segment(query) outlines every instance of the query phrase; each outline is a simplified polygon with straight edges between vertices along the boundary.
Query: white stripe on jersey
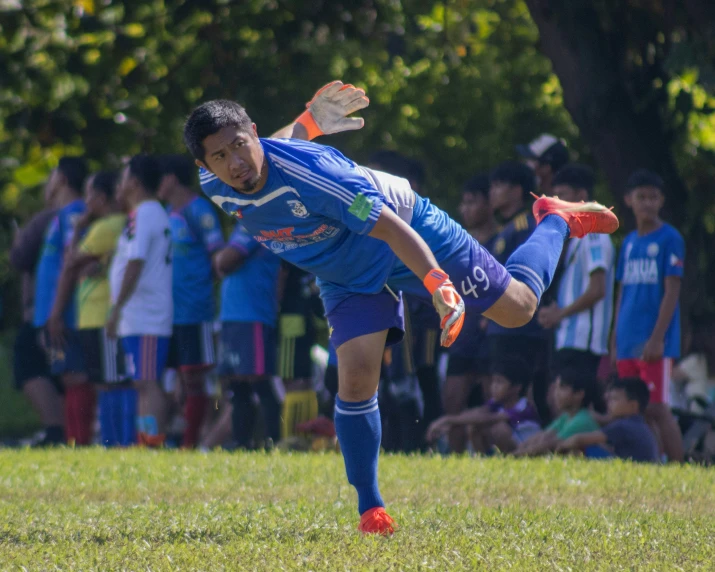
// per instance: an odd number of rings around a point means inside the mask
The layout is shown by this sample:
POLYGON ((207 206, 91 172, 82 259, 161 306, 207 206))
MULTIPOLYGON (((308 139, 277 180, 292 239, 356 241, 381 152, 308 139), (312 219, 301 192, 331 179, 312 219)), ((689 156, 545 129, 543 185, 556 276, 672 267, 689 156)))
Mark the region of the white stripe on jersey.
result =
POLYGON ((221 208, 224 203, 231 203, 240 206, 245 206, 252 205, 259 207, 284 194, 291 193, 300 196, 296 189, 287 186, 283 186, 261 198, 253 200, 245 199, 241 199, 219 195, 212 195, 211 200, 221 208))
POLYGON ((568 348, 589 351, 597 355, 604 355, 608 353, 608 339, 610 331, 614 302, 615 250, 608 235, 593 234, 581 239, 573 239, 567 244, 566 265, 559 285, 558 304, 561 308, 569 306, 587 290, 591 273, 598 269, 604 269, 606 273, 606 290, 604 298, 600 300, 590 309, 563 319, 556 333, 556 349, 568 348))

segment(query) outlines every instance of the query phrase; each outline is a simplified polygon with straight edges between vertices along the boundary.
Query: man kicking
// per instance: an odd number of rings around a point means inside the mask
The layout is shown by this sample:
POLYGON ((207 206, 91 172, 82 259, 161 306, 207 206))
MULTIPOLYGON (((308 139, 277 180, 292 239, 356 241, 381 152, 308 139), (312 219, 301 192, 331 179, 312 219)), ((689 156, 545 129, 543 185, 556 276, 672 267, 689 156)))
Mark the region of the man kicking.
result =
MULTIPOLYGON (((619 227, 617 217, 598 203, 569 203, 545 196, 536 201, 533 210, 539 226, 503 267, 455 221, 411 189, 406 180, 357 165, 333 148, 295 139, 259 139, 255 125, 240 104, 225 100, 208 101, 194 110, 184 126, 184 141, 199 165, 202 190, 225 211, 239 219, 258 242, 291 263, 317 276, 338 359, 339 390, 335 406, 335 423, 349 481, 357 490, 362 533, 391 534, 396 524, 386 512, 378 487, 377 468, 381 429, 376 393, 384 347, 401 339, 403 322, 400 292, 431 298, 441 318, 443 345, 449 346, 460 332, 466 306, 506 327, 517 327, 529 322, 538 306, 539 299, 552 280, 565 239, 594 232, 611 233, 619 227)), ((353 112, 368 106, 363 92, 334 81, 319 92, 296 122, 278 132, 279 137, 309 137, 363 126, 362 119, 342 117, 335 109, 353 112)))

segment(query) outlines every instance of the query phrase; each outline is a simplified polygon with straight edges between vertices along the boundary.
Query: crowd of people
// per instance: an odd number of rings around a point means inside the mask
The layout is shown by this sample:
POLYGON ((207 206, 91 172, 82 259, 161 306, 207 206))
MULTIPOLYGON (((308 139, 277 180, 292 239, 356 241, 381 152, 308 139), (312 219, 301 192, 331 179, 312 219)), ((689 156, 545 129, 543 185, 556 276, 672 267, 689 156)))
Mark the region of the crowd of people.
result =
MULTIPOLYGON (((23 277, 24 323, 17 336, 14 353, 15 382, 37 412, 45 429, 37 445, 99 443, 106 446, 265 447, 313 435, 329 440, 335 437, 332 414, 338 387, 336 353, 330 342, 314 277, 280 260, 267 246, 275 236, 254 237, 237 220, 227 237, 214 205, 196 191, 196 168, 190 156, 133 156, 120 171, 89 172, 82 157, 63 157, 45 184, 45 207, 17 233, 10 260, 23 277)), ((631 175, 624 195, 637 223, 617 253, 610 236, 601 233, 568 240, 553 285, 542 297, 540 309, 528 324, 510 330, 469 311, 460 337, 447 351, 440 347, 440 316, 424 301, 404 295, 406 331, 403 343, 385 349, 379 397, 383 428, 382 447, 391 451, 501 452, 521 456, 580 451, 590 457, 616 456, 641 461, 684 460, 681 430, 670 406, 675 399, 683 409, 712 402, 713 354, 707 324, 693 329, 691 355, 679 365, 681 334, 678 300, 685 261, 684 241, 677 230, 659 218, 664 201, 663 180, 655 173, 639 169, 631 175)), ((571 163, 565 142, 546 134, 516 149, 519 160, 507 161, 464 182, 458 211, 464 228, 503 265, 536 228, 530 196, 537 192, 570 201, 589 201, 593 198, 594 174, 588 166, 571 163)), ((404 178, 420 194, 424 176, 420 164, 391 150, 374 153, 368 167, 404 178)), ((486 278, 476 273, 455 286, 462 296, 469 297, 486 278)), ((300 218, 306 206, 294 200, 293 214, 300 218)))

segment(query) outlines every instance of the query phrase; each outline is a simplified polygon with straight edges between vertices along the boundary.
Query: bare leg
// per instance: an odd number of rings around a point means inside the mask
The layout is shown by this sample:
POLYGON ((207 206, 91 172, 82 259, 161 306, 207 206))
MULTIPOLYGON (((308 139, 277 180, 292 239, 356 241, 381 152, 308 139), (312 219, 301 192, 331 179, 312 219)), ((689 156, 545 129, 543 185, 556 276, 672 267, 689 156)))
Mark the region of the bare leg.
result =
POLYGON ((48 427, 57 426, 62 427, 64 423, 63 406, 63 402, 62 398, 50 380, 44 377, 32 378, 23 384, 23 393, 39 416, 43 427, 48 427))
POLYGON ((228 400, 223 400, 221 406, 221 411, 217 420, 210 428, 202 440, 201 444, 201 448, 210 449, 219 446, 230 438, 232 433, 232 420, 233 406, 228 400))
MULTIPOLYGON (((466 407, 470 388, 470 375, 454 375, 447 377, 443 391, 443 399, 445 415, 453 415, 461 413, 466 407)), ((467 434, 464 427, 459 426, 451 428, 448 434, 449 445, 452 452, 457 453, 463 453, 466 447, 467 434)))
POLYGON ((654 424, 659 434, 663 449, 670 462, 683 462, 684 458, 682 435, 680 429, 676 420, 667 404, 659 403, 650 403, 646 410, 646 417, 649 423, 654 424))
POLYGON ((509 426, 505 421, 492 426, 489 431, 489 436, 492 443, 503 453, 511 453, 516 449, 517 444, 514 440, 511 426, 509 426))
POLYGON ((500 325, 507 328, 516 328, 527 324, 533 316, 538 306, 538 301, 536 296, 532 290, 525 284, 514 278, 510 281, 506 291, 502 295, 483 315, 500 325))

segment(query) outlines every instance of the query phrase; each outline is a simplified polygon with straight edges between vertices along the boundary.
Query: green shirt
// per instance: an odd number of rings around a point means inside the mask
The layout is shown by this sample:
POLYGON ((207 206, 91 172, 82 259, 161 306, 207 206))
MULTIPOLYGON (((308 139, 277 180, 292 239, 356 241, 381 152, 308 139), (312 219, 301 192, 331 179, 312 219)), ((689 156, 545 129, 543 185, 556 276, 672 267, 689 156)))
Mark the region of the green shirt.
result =
POLYGON ((562 440, 577 434, 590 432, 599 430, 600 426, 592 417, 590 413, 587 409, 581 409, 571 418, 568 413, 564 413, 556 419, 548 426, 547 430, 556 432, 558 438, 562 440))

